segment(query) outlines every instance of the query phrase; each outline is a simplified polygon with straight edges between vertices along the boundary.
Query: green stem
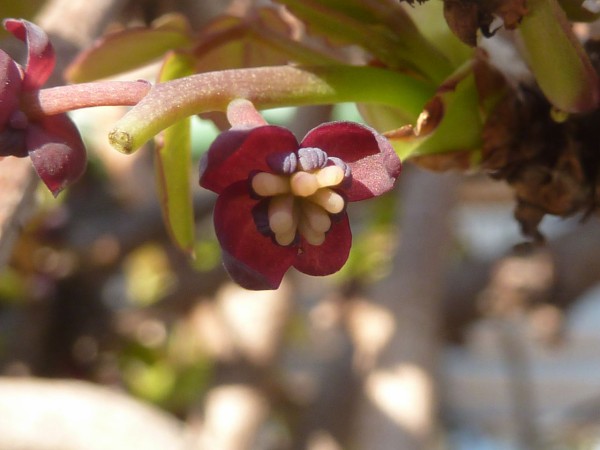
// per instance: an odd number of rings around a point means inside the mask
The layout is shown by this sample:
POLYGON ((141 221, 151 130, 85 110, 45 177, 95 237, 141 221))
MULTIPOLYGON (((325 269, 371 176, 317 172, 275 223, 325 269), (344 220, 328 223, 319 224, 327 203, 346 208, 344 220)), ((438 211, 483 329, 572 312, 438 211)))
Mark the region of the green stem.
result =
POLYGON ((212 111, 225 111, 229 102, 237 98, 244 98, 252 102, 259 109, 278 107, 347 102, 359 102, 389 105, 398 108, 408 117, 416 119, 426 101, 434 94, 434 86, 400 73, 373 67, 357 67, 339 66, 307 67, 277 66, 219 71, 199 74, 155 85, 141 101, 116 123, 109 136, 110 143, 117 149, 126 153, 133 152, 162 130, 187 116, 212 111))
POLYGON ((541 89, 553 105, 563 111, 574 113, 581 112, 587 112, 597 108, 600 101, 600 94, 598 77, 587 55, 572 30, 571 25, 562 9, 556 0, 529 0, 528 5, 529 13, 524 17, 518 29, 522 37, 529 64, 541 89))

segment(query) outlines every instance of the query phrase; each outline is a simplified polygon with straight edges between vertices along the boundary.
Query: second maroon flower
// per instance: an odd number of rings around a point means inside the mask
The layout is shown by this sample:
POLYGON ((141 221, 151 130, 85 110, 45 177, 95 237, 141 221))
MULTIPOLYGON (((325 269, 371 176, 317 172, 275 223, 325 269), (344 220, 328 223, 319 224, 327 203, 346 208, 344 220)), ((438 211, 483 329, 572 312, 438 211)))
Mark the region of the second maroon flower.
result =
POLYGON ((30 157, 36 172, 51 192, 55 195, 78 179, 85 170, 87 158, 83 142, 76 127, 67 114, 50 115, 32 118, 27 116, 22 110, 23 94, 39 90, 47 81, 55 65, 55 56, 53 48, 46 33, 36 25, 25 20, 7 19, 3 23, 6 29, 16 37, 27 44, 28 55, 25 67, 20 66, 4 51, 0 50, 0 156, 30 157))
POLYGON ((401 163, 388 141, 371 128, 351 122, 331 122, 316 127, 299 143, 290 131, 278 126, 234 127, 217 138, 201 162, 200 185, 219 194, 214 213, 216 233, 223 250, 223 260, 228 273, 238 284, 249 289, 274 289, 278 287, 286 271, 292 266, 308 275, 327 275, 338 271, 348 259, 352 239, 345 203, 368 199, 391 190, 401 169, 401 163))

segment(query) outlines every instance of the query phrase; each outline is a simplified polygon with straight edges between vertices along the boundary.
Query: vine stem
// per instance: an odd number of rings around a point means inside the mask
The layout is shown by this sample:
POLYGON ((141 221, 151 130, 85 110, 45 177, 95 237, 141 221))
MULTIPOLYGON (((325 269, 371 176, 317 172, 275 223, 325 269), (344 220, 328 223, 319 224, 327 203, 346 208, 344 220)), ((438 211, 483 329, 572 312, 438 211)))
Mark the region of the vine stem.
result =
POLYGON ((277 66, 228 70, 197 74, 153 85, 145 81, 104 81, 61 86, 22 93, 21 109, 31 118, 62 113, 77 109, 100 106, 134 106, 115 125, 109 135, 109 140, 116 149, 125 153, 131 153, 164 129, 189 116, 209 111, 226 111, 228 103, 236 99, 246 99, 253 103, 257 109, 348 102, 381 104, 394 107, 409 121, 415 121, 424 105, 435 92, 434 85, 401 73, 380 68, 372 67, 336 65, 311 67, 277 66))
POLYGON ((109 135, 110 143, 118 150, 125 153, 133 152, 162 130, 188 116, 211 111, 225 111, 231 101, 239 98, 249 100, 259 109, 289 106, 359 102, 382 104, 397 107, 409 120, 415 120, 426 102, 434 94, 435 86, 401 73, 374 67, 365 67, 328 65, 315 67, 277 66, 228 70, 198 74, 155 85, 141 101, 116 123, 109 135))

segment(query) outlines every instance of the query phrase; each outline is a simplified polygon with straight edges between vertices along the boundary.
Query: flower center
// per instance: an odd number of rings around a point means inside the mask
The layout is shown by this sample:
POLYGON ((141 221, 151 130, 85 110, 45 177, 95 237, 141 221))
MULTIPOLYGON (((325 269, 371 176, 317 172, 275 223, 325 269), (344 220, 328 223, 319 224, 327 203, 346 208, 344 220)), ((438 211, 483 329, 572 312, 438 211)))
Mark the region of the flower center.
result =
POLYGON ((326 234, 331 227, 332 222, 331 215, 341 213, 345 206, 345 199, 331 188, 340 185, 347 176, 345 169, 337 165, 333 165, 307 170, 300 165, 300 169, 290 174, 276 174, 265 172, 259 172, 251 180, 252 190, 259 196, 269 198, 267 214, 269 228, 278 244, 285 246, 292 244, 295 240, 298 232, 310 245, 320 245, 324 242, 326 234))

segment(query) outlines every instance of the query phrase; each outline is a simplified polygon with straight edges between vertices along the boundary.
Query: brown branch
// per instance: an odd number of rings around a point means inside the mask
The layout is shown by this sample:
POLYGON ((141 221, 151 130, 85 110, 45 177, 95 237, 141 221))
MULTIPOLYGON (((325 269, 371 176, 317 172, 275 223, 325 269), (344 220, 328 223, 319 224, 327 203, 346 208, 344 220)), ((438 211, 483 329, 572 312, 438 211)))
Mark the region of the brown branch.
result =
POLYGON ((435 437, 437 407, 436 368, 439 349, 440 309, 447 255, 451 238, 449 215, 454 203, 457 177, 423 172, 412 169, 405 172, 399 191, 403 213, 401 223, 401 244, 394 261, 394 272, 378 286, 374 296, 394 321, 394 331, 372 368, 365 374, 363 390, 365 398, 363 408, 359 416, 358 439, 360 448, 419 450, 432 448, 435 437))

